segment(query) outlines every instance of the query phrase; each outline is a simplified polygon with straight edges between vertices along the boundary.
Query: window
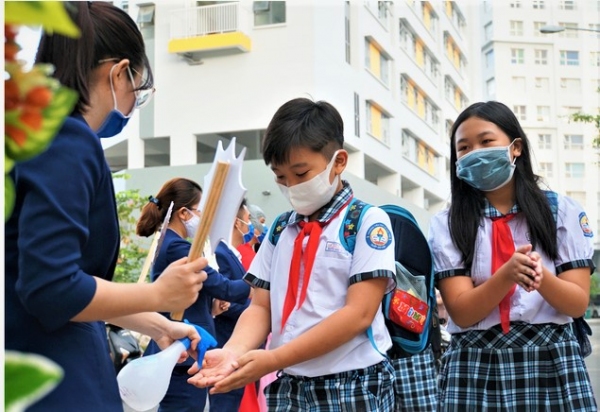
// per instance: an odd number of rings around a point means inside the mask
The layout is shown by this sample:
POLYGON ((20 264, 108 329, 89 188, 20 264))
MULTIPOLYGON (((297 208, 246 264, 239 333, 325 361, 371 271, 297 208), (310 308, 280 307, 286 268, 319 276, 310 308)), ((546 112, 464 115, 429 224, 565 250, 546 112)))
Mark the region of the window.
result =
POLYGON ((579 52, 577 51, 561 50, 560 53, 560 65, 577 66, 579 66, 579 52))
POLYGON ((564 148, 566 149, 579 150, 583 150, 583 135, 564 135, 564 148))
POLYGON ((254 23, 255 26, 259 26, 279 24, 286 22, 286 5, 285 1, 253 1, 254 23))
POLYGON ((387 86, 389 83, 389 60, 385 52, 381 50, 376 44, 368 39, 365 40, 365 59, 366 57, 365 65, 370 72, 387 86))
POLYGON ((533 9, 545 9, 545 1, 543 0, 533 0, 532 3, 533 9))
POLYGON ((524 49, 511 49, 511 63, 514 64, 524 64, 524 49))
POLYGON ((548 63, 548 51, 546 50, 541 49, 537 49, 533 52, 535 52, 535 61, 534 61, 536 65, 547 65, 548 63))
POLYGON ((489 68, 494 67, 494 51, 493 49, 488 51, 485 54, 485 58, 486 68, 489 68))
POLYGON ((540 122, 548 122, 550 118, 550 107, 548 106, 537 106, 537 121, 540 122))
POLYGON ((513 90, 516 92, 523 94, 526 92, 526 81, 525 77, 514 77, 512 78, 513 82, 513 90))
POLYGON ((148 4, 146 5, 140 5, 137 18, 137 22, 140 27, 146 27, 154 25, 154 20, 155 4, 148 4))
MULTIPOLYGON (((600 24, 589 24, 589 30, 596 32, 595 35, 598 38, 600 38, 600 24)), ((594 34, 590 34, 593 36, 594 36, 594 34)))
POLYGON ((548 162, 540 162, 540 168, 539 172, 542 177, 548 178, 552 178, 553 176, 553 164, 548 162))
POLYGON ((548 150, 552 149, 552 139, 550 134, 538 134, 538 148, 541 150, 548 150))
POLYGON ((585 169, 584 163, 565 163, 565 174, 567 178, 583 178, 585 169))
POLYGON ((560 81, 560 86, 565 89, 569 92, 580 93, 581 91, 581 80, 577 78, 561 78, 560 81))
POLYGON ((563 31, 558 33, 560 38, 561 37, 572 38, 577 38, 578 36, 578 24, 576 23, 566 23, 562 22, 558 24, 566 29, 563 31))
POLYGON ((495 78, 492 78, 486 81, 486 89, 487 95, 488 97, 492 97, 495 96, 496 92, 496 85, 495 78))
POLYGON ((351 36, 350 31, 350 2, 346 0, 345 5, 345 58, 347 63, 351 65, 351 44, 350 40, 351 36))
POLYGON ((574 0, 560 0, 559 7, 560 9, 567 10, 574 10, 576 9, 575 2, 574 0))
POLYGON ((547 25, 546 22, 535 21, 534 24, 534 36, 539 37, 546 37, 547 35, 543 33, 539 32, 542 27, 547 25))
POLYGON ((514 106, 513 107, 513 111, 518 120, 525 121, 527 116, 526 113, 526 106, 524 105, 516 105, 514 106))
POLYGON ((591 66, 598 67, 600 67, 600 52, 590 52, 590 62, 591 66))
POLYGON ((484 26, 484 41, 487 42, 491 41, 492 40, 493 32, 493 26, 492 21, 484 26))
POLYGON ((510 7, 513 8, 521 8, 521 0, 514 0, 510 2, 510 7))
POLYGON ((360 101, 358 93, 354 93, 354 119, 355 135, 360 138, 360 101))
POLYGON ((516 21, 512 20, 514 21, 510 21, 510 35, 513 36, 523 36, 523 21, 516 21))
POLYGON ((390 136, 389 135, 389 116, 384 113, 376 106, 369 102, 368 101, 366 106, 367 112, 367 125, 369 134, 378 140, 382 142, 387 145, 389 145, 390 136))
POLYGON ((543 77, 536 77, 535 80, 535 86, 541 90, 539 91, 548 92, 549 90, 549 78, 543 77))

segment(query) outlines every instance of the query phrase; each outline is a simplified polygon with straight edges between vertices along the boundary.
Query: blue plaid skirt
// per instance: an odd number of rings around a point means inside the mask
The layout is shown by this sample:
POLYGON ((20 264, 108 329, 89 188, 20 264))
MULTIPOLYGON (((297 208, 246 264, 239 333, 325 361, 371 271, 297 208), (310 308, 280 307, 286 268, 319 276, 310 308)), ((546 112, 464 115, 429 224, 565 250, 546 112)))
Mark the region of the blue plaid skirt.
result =
POLYGON ((438 411, 464 412, 469 411, 558 411, 562 412, 585 411, 598 411, 586 368, 577 342, 569 325, 512 323, 509 333, 503 334, 499 325, 488 330, 467 332, 453 335, 450 346, 443 356, 439 384, 439 398, 438 411))
POLYGON ((280 372, 277 379, 264 389, 268 411, 285 412, 392 412, 394 405, 394 371, 389 361, 385 360, 378 364, 362 369, 311 378, 291 375, 280 372))
POLYGON ((395 371, 395 412, 401 412, 409 411, 412 412, 432 412, 436 410, 437 398, 437 375, 433 351, 429 345, 423 352, 410 356, 391 360, 393 366, 395 371))

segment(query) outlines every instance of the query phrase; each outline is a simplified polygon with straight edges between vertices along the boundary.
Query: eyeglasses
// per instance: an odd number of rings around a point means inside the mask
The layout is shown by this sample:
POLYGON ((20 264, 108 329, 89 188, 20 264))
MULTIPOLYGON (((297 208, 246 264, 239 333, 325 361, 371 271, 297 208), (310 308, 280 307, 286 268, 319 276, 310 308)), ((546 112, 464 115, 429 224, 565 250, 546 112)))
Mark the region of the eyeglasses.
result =
MULTIPOLYGON (((134 109, 140 109, 147 105, 150 101, 154 94, 156 90, 154 87, 147 89, 136 89, 135 83, 132 71, 139 76, 141 80, 140 84, 142 85, 146 83, 147 76, 145 76, 129 66, 127 66, 128 74, 132 83, 136 100, 134 105, 134 109)), ((98 61, 99 65, 100 64, 108 62, 115 62, 121 60, 118 58, 106 58, 98 61)))
MULTIPOLYGON (((141 109, 149 103, 155 92, 155 88, 153 87, 150 89, 135 89, 135 84, 133 76, 132 71, 136 73, 141 79, 145 78, 136 70, 128 66, 127 68, 131 81, 134 86, 134 91, 136 98, 134 107, 137 109, 141 109)), ((146 80, 142 80, 140 84, 144 84, 146 80)))

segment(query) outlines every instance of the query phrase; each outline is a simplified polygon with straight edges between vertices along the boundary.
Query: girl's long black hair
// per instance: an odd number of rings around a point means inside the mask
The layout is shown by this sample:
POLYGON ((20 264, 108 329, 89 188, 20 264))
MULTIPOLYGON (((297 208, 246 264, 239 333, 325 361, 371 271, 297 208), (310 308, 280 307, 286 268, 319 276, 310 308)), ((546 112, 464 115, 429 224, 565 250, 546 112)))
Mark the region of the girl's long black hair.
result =
POLYGON ((484 200, 484 194, 458 178, 456 174, 456 164, 457 158, 455 140, 456 131, 463 122, 472 117, 478 118, 495 124, 513 141, 517 138, 521 138, 522 144, 522 153, 516 160, 516 168, 514 174, 514 182, 516 201, 525 216, 533 249, 540 248, 552 259, 557 259, 557 249, 556 224, 546 196, 538 185, 541 178, 533 173, 531 161, 530 144, 516 117, 508 107, 501 103, 493 101, 473 103, 459 115, 454 124, 451 131, 450 153, 451 199, 448 222, 453 243, 461 252, 466 268, 470 268, 473 261, 476 238, 483 214, 484 200))

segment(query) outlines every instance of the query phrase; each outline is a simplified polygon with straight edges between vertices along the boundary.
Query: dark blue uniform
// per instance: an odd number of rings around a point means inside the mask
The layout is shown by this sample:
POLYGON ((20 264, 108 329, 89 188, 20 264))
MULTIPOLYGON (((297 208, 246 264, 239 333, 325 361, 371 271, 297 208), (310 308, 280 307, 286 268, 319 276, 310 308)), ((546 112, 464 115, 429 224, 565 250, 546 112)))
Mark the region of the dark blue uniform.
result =
MULTIPOLYGON (((231 303, 229 309, 218 316, 214 319, 216 332, 216 338, 218 343, 218 347, 222 348, 232 334, 238 319, 241 314, 250 304, 250 298, 243 303, 231 303)), ((228 246, 224 243, 220 242, 215 251, 216 260, 218 264, 220 273, 232 280, 237 280, 242 279, 246 272, 240 260, 228 246)), ((221 394, 209 395, 211 412, 234 411, 238 411, 244 392, 244 387, 221 394)))
POLYGON ((11 174, 15 182, 16 202, 13 214, 5 226, 5 349, 40 354, 59 364, 64 369, 64 378, 54 390, 27 411, 122 411, 122 406, 107 343, 104 322, 69 322, 89 304, 96 292, 96 283, 92 276, 108 279, 112 278, 117 258, 119 245, 119 231, 112 178, 99 139, 80 116, 68 117, 47 151, 31 160, 17 164, 11 174))
MULTIPOLYGON (((199 294, 197 301, 184 312, 184 318, 193 323, 205 329, 215 337, 215 327, 211 312, 213 298, 220 299, 231 302, 246 302, 250 292, 250 287, 244 280, 231 281, 213 269, 208 266, 204 269, 208 275, 199 294)), ((160 405, 159 411, 166 412, 204 411, 208 390, 197 388, 187 383, 189 376, 187 371, 194 361, 191 357, 184 362, 175 366, 167 393, 160 405)), ((153 268, 152 281, 156 280, 169 264, 183 257, 187 257, 192 244, 170 229, 165 232, 165 237, 153 268)), ((160 349, 154 341, 150 341, 145 353, 147 355, 159 352, 160 349)))

